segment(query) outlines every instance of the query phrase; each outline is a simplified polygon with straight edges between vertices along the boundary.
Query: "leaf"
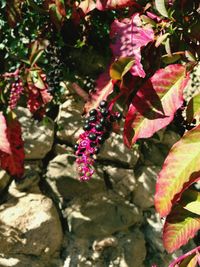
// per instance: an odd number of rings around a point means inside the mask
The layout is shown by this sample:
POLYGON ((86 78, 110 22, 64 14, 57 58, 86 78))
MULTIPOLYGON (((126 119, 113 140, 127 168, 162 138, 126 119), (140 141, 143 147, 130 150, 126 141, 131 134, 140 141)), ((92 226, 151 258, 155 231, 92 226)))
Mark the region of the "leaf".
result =
POLYGON ((179 266, 180 267, 197 267, 197 255, 192 255, 190 256, 189 256, 182 261, 179 266))
POLYGON ((196 263, 199 263, 199 256, 200 246, 199 246, 180 256, 172 262, 169 266, 170 267, 197 267, 196 263))
POLYGON ((9 141, 11 149, 11 153, 9 154, 8 154, 4 152, 0 152, 0 164, 1 168, 5 170, 12 176, 17 178, 21 178, 23 176, 24 170, 24 158, 25 156, 24 151, 24 147, 22 139, 21 128, 21 126, 17 119, 10 119, 7 123, 7 137, 9 141))
POLYGON ((93 0, 83 0, 85 1, 81 1, 78 7, 81 8, 84 13, 85 14, 89 13, 91 11, 96 8, 96 2, 93 0))
POLYGON ((151 137, 154 133, 168 125, 173 119, 175 113, 178 108, 180 108, 183 102, 183 90, 188 82, 189 76, 185 77, 185 67, 176 63, 175 65, 170 65, 163 69, 158 70, 149 80, 142 85, 137 92, 130 106, 126 117, 124 131, 124 141, 126 145, 130 147, 133 144, 140 138, 147 138, 151 137), (135 133, 133 137, 133 129, 135 133))
POLYGON ((22 12, 21 10, 24 0, 8 0, 6 4, 6 10, 8 22, 10 26, 10 27, 14 28, 16 26, 17 22, 21 20, 22 16, 21 17, 22 12))
POLYGON ((165 17, 168 17, 168 13, 165 5, 165 0, 155 0, 155 4, 156 8, 161 15, 165 17))
POLYGON ((110 95, 113 91, 113 84, 111 79, 110 78, 108 71, 107 71, 100 75, 96 82, 96 85, 94 93, 93 93, 89 96, 89 100, 85 105, 84 109, 86 113, 91 109, 97 108, 99 104, 102 100, 106 100, 109 94, 110 95))
POLYGON ((157 37, 156 41, 155 46, 156 47, 160 46, 161 43, 165 41, 169 34, 170 33, 164 33, 166 34, 161 34, 161 35, 157 37))
POLYGON ((39 41, 38 40, 34 41, 31 45, 30 52, 30 57, 29 59, 31 66, 35 66, 34 65, 38 60, 41 56, 44 51, 44 50, 48 45, 48 41, 46 40, 39 41))
POLYGON ((170 55, 166 54, 168 55, 163 55, 162 57, 162 61, 166 64, 170 64, 174 63, 180 59, 181 57, 181 55, 179 54, 173 53, 170 55))
POLYGON ((134 59, 131 57, 124 57, 120 58, 113 63, 112 64, 110 68, 110 75, 111 79, 116 80, 122 80, 123 76, 130 70, 134 63, 134 59))
POLYGON ((57 9, 57 10, 62 17, 65 17, 66 15, 65 5, 65 1, 63 0, 56 0, 55 2, 57 9))
POLYGON ((164 225, 163 232, 163 242, 164 246, 169 253, 171 253, 179 248, 183 245, 187 243, 189 239, 194 237, 195 233, 200 229, 200 217, 186 210, 178 205, 173 208, 171 213, 167 216, 166 221, 164 225))
POLYGON ((188 210, 189 211, 194 213, 200 215, 200 193, 198 191, 192 190, 187 190, 183 193, 182 198, 180 204, 183 208, 188 210))
POLYGON ((200 115, 200 94, 198 94, 196 95, 190 99, 190 100, 187 106, 186 111, 186 118, 189 123, 191 123, 196 116, 200 115))
POLYGON ((45 0, 44 4, 45 8, 49 11, 51 19, 54 24, 59 31, 63 23, 66 16, 66 13, 64 0, 45 0))
POLYGON ((200 167, 200 125, 199 125, 186 133, 171 149, 164 163, 161 171, 158 176, 156 187, 155 201, 155 205, 157 212, 159 212, 160 216, 164 216, 168 215, 171 209, 172 205, 176 200, 176 196, 182 191, 185 185, 190 182, 190 179, 194 179, 195 176, 198 177, 200 176, 199 165, 200 167))
POLYGON ((0 114, 0 151, 4 152, 8 154, 11 154, 11 149, 9 141, 7 137, 6 131, 7 131, 6 119, 5 118, 1 111, 0 114))
POLYGON ((135 60, 134 64, 130 70, 131 74, 135 76, 145 77, 145 73, 142 66, 141 62, 141 48, 145 46, 150 42, 154 40, 154 33, 151 27, 145 26, 142 23, 138 12, 131 17, 132 18, 127 18, 120 21, 116 20, 112 23, 111 27, 110 36, 112 42, 110 46, 115 59, 122 57, 131 57, 135 60))
POLYGON ((112 9, 128 7, 136 4, 136 2, 132 0, 97 0, 96 7, 99 10, 103 11, 107 9, 112 9))

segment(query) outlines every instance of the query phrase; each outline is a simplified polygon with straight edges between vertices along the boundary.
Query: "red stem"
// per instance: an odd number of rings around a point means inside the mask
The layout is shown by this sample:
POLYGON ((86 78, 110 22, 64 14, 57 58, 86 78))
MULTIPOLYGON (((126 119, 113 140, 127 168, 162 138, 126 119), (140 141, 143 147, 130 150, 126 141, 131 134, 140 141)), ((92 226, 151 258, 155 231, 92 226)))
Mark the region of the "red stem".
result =
MULTIPOLYGON (((180 263, 182 261, 187 257, 191 255, 197 253, 195 254, 199 255, 200 250, 200 246, 199 246, 194 249, 179 257, 168 266, 171 267, 176 267, 176 264, 180 263)), ((198 256, 198 262, 200 260, 198 256)))

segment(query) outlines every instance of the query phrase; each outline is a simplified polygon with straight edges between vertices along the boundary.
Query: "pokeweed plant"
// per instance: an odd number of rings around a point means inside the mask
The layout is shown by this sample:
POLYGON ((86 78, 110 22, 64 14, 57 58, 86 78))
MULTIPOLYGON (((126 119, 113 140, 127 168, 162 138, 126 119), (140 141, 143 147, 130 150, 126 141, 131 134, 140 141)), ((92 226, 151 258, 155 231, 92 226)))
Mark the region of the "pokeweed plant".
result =
MULTIPOLYGON (((200 180, 200 127, 199 123, 200 107, 200 96, 197 92, 185 105, 184 92, 190 79, 190 75, 194 68, 198 65, 200 53, 200 19, 200 6, 198 0, 187 1, 183 0, 157 0, 153 1, 137 0, 86 0, 82 1, 52 0, 41 1, 39 4, 31 0, 24 1, 10 0, 6 2, 6 12, 9 25, 13 29, 23 17, 24 8, 30 8, 32 12, 37 12, 50 20, 36 30, 39 32, 29 39, 29 53, 26 60, 22 59, 20 64, 14 72, 4 73, 1 77, 0 148, 1 167, 9 172, 13 177, 20 179, 23 175, 24 150, 21 135, 21 128, 14 111, 17 104, 24 102, 36 118, 41 118, 45 112, 45 106, 53 99, 48 90, 45 72, 46 65, 39 67, 42 55, 48 45, 49 34, 55 37, 49 29, 57 31, 56 38, 61 35, 64 27, 68 27, 67 33, 70 38, 63 38, 66 44, 61 46, 69 50, 73 47, 80 49, 91 45, 91 29, 96 29, 102 38, 110 39, 110 44, 108 49, 108 42, 98 44, 110 58, 108 65, 96 80, 95 87, 87 99, 84 109, 86 117, 83 130, 75 146, 75 152, 81 180, 88 180, 92 177, 93 171, 94 155, 98 154, 101 146, 109 136, 111 131, 115 131, 118 127, 118 122, 123 115, 124 121, 123 137, 125 145, 130 148, 140 139, 152 137, 156 132, 173 122, 178 110, 185 109, 186 116, 185 120, 189 124, 196 119, 196 125, 191 127, 171 149, 158 176, 155 197, 155 207, 160 216, 165 218, 163 230, 163 244, 166 250, 171 253, 187 243, 200 229, 200 192, 192 185, 200 180), (104 14, 108 24, 95 24, 95 14, 104 14)), ((172 262, 169 266, 191 267, 200 266, 200 247, 196 247, 172 262)), ((77 92, 85 96, 83 91, 79 86, 77 92)))

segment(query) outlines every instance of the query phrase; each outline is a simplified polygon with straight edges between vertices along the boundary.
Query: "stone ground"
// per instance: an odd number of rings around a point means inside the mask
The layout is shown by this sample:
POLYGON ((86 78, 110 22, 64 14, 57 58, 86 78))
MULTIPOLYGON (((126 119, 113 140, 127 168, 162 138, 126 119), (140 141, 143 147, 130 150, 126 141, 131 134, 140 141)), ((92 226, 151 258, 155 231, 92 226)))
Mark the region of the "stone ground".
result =
MULTIPOLYGON (((152 138, 136 146, 131 151, 124 147, 121 136, 114 133, 102 149, 95 166, 95 174, 90 182, 80 182, 77 176, 73 146, 74 140, 80 132, 81 116, 83 102, 68 96, 68 100, 61 105, 55 121, 47 118, 40 122, 33 120, 28 110, 24 108, 17 108, 23 129, 23 137, 25 142, 26 162, 25 179, 16 183, 2 170, 0 174, 0 191, 1 195, 0 216, 0 267, 90 267, 150 267, 154 263, 161 267, 167 267, 171 259, 179 255, 184 251, 180 250, 172 255, 168 255, 162 246, 161 231, 163 222, 155 212, 153 204, 153 196, 155 189, 156 176, 170 148, 180 137, 179 135, 169 128, 162 130, 152 138)), ((194 246, 191 241, 188 248, 194 246)))

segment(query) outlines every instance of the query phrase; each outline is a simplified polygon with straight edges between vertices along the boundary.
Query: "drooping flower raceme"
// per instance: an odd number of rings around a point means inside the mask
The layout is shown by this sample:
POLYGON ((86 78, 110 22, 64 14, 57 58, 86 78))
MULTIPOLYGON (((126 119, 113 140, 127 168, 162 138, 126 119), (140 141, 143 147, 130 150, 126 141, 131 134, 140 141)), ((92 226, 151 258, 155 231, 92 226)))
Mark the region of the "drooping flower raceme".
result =
POLYGON ((90 110, 89 115, 86 119, 83 127, 84 131, 80 136, 74 148, 75 149, 75 153, 77 157, 76 162, 78 166, 78 171, 80 175, 80 180, 85 181, 89 180, 92 176, 94 172, 93 166, 94 162, 94 155, 98 154, 101 146, 109 137, 113 127, 113 123, 121 119, 121 113, 111 111, 108 107, 108 103, 104 100, 100 102, 98 109, 94 109, 90 110))

